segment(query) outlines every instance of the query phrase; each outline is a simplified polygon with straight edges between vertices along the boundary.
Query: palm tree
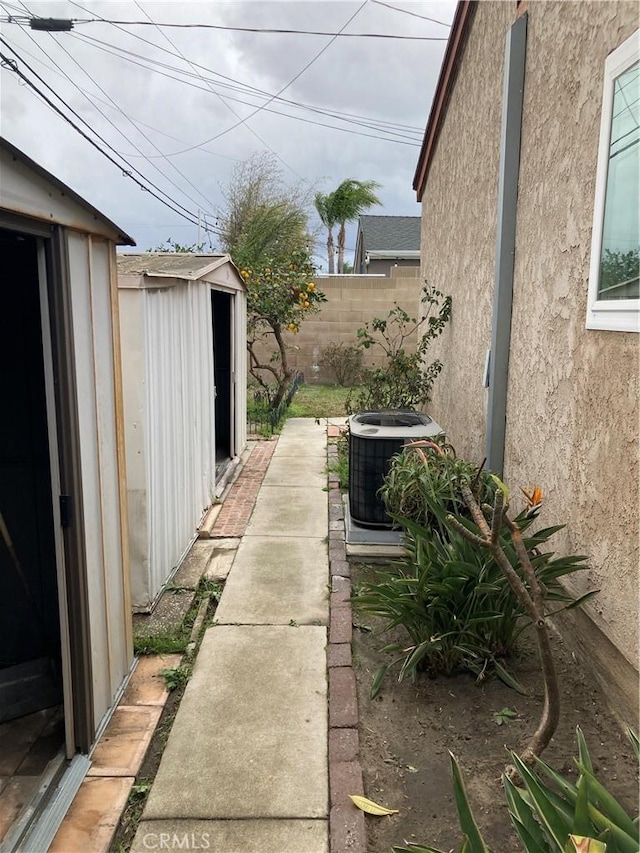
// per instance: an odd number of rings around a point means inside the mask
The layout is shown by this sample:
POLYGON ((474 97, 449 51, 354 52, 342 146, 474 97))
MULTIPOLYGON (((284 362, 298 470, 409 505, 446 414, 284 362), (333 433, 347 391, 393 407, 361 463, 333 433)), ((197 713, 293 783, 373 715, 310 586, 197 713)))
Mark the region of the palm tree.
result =
POLYGON ((314 203, 320 219, 322 223, 327 229, 328 236, 327 241, 328 271, 331 276, 335 273, 334 259, 334 248, 333 229, 338 221, 335 216, 335 203, 334 201, 335 193, 324 194, 318 191, 315 196, 314 203))
POLYGON ((344 266, 344 254, 346 231, 346 222, 356 220, 360 214, 372 206, 381 203, 375 192, 380 186, 376 181, 360 181, 353 179, 346 179, 332 192, 326 195, 317 192, 314 203, 321 220, 328 232, 327 246, 329 274, 334 274, 334 252, 333 229, 336 225, 340 225, 338 236, 338 273, 342 273, 344 266))

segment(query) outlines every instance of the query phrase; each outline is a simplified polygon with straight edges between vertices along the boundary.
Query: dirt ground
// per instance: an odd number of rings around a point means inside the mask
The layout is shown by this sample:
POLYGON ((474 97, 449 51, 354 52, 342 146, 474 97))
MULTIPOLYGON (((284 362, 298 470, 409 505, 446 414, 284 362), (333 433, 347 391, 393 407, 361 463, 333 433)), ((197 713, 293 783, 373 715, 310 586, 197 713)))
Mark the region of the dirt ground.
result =
MULTIPOLYGON (((399 630, 392 634, 382 631, 383 621, 354 609, 353 657, 358 685, 361 754, 366 796, 381 804, 399 810, 399 814, 384 818, 367 816, 367 853, 388 853, 393 845, 407 842, 434 845, 445 851, 458 848, 461 835, 454 802, 448 750, 455 754, 461 766, 476 819, 494 853, 517 853, 521 848, 511 829, 500 779, 507 758, 506 747, 519 750, 536 727, 542 705, 542 687, 533 646, 526 640, 511 668, 531 695, 523 696, 496 680, 478 685, 473 677, 464 675, 399 683, 390 672, 379 695, 371 701, 369 693, 374 673, 391 658, 378 652, 382 646, 403 636, 399 630), (517 715, 498 726, 494 714, 508 707, 517 715)), ((575 726, 581 725, 598 776, 632 813, 637 815, 638 789, 637 767, 629 741, 607 708, 603 696, 558 637, 554 642, 562 700, 561 720, 556 734, 543 756, 553 768, 575 779, 572 757, 576 754, 575 726)), ((356 566, 354 582, 374 577, 372 567, 356 566)))

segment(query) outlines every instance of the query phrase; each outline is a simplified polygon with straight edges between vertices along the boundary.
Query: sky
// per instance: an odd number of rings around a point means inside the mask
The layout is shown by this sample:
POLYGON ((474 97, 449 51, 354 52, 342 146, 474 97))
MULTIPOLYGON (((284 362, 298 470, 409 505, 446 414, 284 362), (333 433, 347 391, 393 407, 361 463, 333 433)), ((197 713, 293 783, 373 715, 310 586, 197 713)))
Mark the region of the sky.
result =
MULTIPOLYGON (((416 0, 289 2, 254 0, 181 2, 62 0, 0 0, 0 50, 5 58, 0 71, 0 134, 86 199, 133 237, 141 251, 157 247, 169 239, 184 245, 202 244, 205 251, 216 251, 215 218, 224 207, 224 193, 239 163, 263 151, 273 158, 285 183, 327 193, 347 178, 378 181, 382 205, 371 209, 370 214, 420 215, 412 181, 456 3, 416 0), (74 18, 72 31, 52 33, 30 29, 28 18, 74 18), (110 162, 46 103, 43 94, 117 162, 110 162), (329 35, 243 31, 229 28, 318 31, 329 35), (16 74, 15 68, 40 90, 40 94, 16 74), (375 34, 405 38, 367 38, 361 34, 375 34), (151 190, 142 189, 127 173, 151 190), (154 26, 173 23, 182 27, 154 26)), ((319 229, 315 261, 320 269, 327 268, 323 236, 319 229)), ((357 227, 352 224, 347 231, 347 259, 351 258, 357 227)), ((310 225, 320 227, 312 207, 310 225)))

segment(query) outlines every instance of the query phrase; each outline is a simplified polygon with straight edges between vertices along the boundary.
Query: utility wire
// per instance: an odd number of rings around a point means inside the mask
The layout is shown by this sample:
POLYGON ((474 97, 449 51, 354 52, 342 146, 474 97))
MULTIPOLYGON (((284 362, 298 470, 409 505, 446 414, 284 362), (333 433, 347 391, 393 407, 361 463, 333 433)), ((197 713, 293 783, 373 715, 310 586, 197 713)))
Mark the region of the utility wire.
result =
MULTIPOLYGON (((175 213, 194 224, 198 224, 198 220, 193 213, 172 198, 147 178, 137 169, 121 157, 131 171, 128 171, 68 116, 19 69, 16 61, 0 51, 0 61, 10 69, 54 111, 118 169, 124 176, 128 177, 142 189, 150 194, 175 213), (132 173, 136 173, 154 189, 151 189, 132 173), (168 201, 157 193, 165 195, 168 201)), ((24 66, 59 99, 74 116, 88 126, 87 122, 56 93, 51 88, 19 55, 1 36, 0 43, 13 53, 24 66)), ((120 156, 101 135, 92 129, 93 134, 118 156, 120 156)))
MULTIPOLYGON (((245 125, 251 134, 268 150, 288 169, 300 180, 303 180, 302 176, 257 133, 254 129, 247 125, 245 125)), ((127 34, 147 43, 160 50, 166 50, 158 45, 133 33, 127 34)), ((227 108, 237 118, 241 118, 238 114, 225 100, 221 95, 217 94, 217 96, 227 108)), ((74 0, 70 0, 71 4, 87 12, 87 10, 74 0)), ((127 32, 121 26, 115 25, 117 29, 127 32)))
POLYGON ((392 10, 406 14, 444 26, 450 29, 451 24, 446 23, 430 17, 422 15, 412 11, 393 6, 380 0, 370 0, 373 4, 382 6, 392 10))
MULTIPOLYGON (((347 123, 371 128, 379 132, 375 134, 370 134, 344 127, 318 122, 267 107, 263 105, 259 109, 270 113, 324 128, 380 140, 419 147, 421 143, 419 142, 420 136, 417 132, 413 133, 394 130, 387 130, 383 127, 369 125, 366 123, 345 119, 335 116, 339 120, 347 123), (380 133, 390 134, 382 137, 380 133)), ((147 58, 141 57, 142 63, 125 54, 121 57, 138 66, 201 91, 211 91, 220 98, 224 100, 230 100, 253 107, 253 103, 227 95, 223 96, 211 89, 212 81, 204 81, 210 83, 209 88, 186 82, 170 74, 160 71, 145 64, 147 58)), ((206 140, 197 145, 178 151, 165 154, 164 156, 172 157, 205 145, 212 140, 206 140)), ((107 48, 98 47, 113 55, 121 55, 107 48)), ((84 41, 87 37, 76 34, 75 38, 84 41)), ((155 155, 146 155, 151 159, 157 159, 155 155)), ((326 115, 333 117, 331 113, 322 113, 326 115)))
MULTIPOLYGON (((186 153, 201 147, 203 145, 209 144, 248 122, 252 118, 257 114, 263 110, 295 82, 321 57, 337 38, 338 34, 335 34, 311 60, 287 83, 274 95, 269 98, 265 104, 255 109, 248 115, 226 129, 196 145, 190 146, 178 152, 174 152, 173 156, 186 153)), ((367 0, 364 1, 353 14, 349 18, 341 28, 339 32, 344 30, 366 5, 367 0)))
MULTIPOLYGON (((225 25, 197 23, 179 23, 144 21, 117 20, 98 17, 87 19, 64 19, 75 25, 98 23, 106 23, 121 27, 134 26, 155 26, 163 28, 186 29, 202 29, 260 34, 301 35, 330 37, 334 39, 340 37, 419 41, 446 41, 448 37, 402 35, 398 34, 376 33, 345 33, 341 30, 337 32, 294 29, 245 27, 225 25)), ((30 19, 23 16, 8 16, 6 23, 29 23, 30 19)), ((397 9, 395 11, 406 11, 397 9)), ((443 22, 434 21, 439 24, 443 22)))
MULTIPOLYGON (((349 123, 388 133, 398 133, 405 132, 409 139, 412 133, 416 140, 422 140, 423 129, 416 126, 382 120, 354 113, 350 113, 318 107, 294 100, 277 96, 222 74, 190 60, 185 60, 193 67, 202 69, 215 76, 230 82, 226 83, 209 80, 197 71, 192 74, 169 64, 154 60, 108 42, 81 34, 76 34, 71 37, 95 46, 113 55, 121 56, 134 64, 155 72, 154 66, 175 72, 186 77, 194 77, 205 82, 208 86, 215 85, 255 97, 263 97, 284 104, 349 123)), ((185 58, 180 54, 176 54, 155 44, 158 48, 174 57, 185 58)), ((180 79, 170 75, 163 75, 173 79, 180 79)), ((247 104, 248 102, 235 99, 240 103, 247 104)))
MULTIPOLYGON (((118 111, 149 143, 159 153, 159 157, 154 159, 164 158, 171 167, 209 204, 210 202, 179 168, 172 163, 160 150, 144 131, 140 130, 111 97, 69 52, 62 44, 58 44, 61 50, 82 70, 91 81, 108 99, 114 109, 118 111)), ((28 32, 28 36, 48 60, 52 62, 60 74, 84 96, 93 108, 97 110, 112 128, 134 147, 140 157, 147 159, 144 153, 135 142, 127 137, 123 130, 117 127, 94 101, 92 97, 76 83, 28 32)), ((150 162, 154 169, 170 184, 199 208, 201 203, 197 201, 187 193, 155 164, 150 162)), ((111 150, 124 159, 124 155, 111 146, 111 150)))
MULTIPOLYGON (((140 125, 156 133, 181 144, 187 144, 185 140, 147 123, 136 117, 130 116, 130 120, 136 125, 140 125)), ((20 46, 21 53, 35 61, 52 73, 66 78, 64 74, 58 66, 50 65, 39 57, 27 50, 24 46, 20 46)), ((115 109, 107 100, 89 92, 78 85, 79 91, 86 95, 92 94, 93 99, 99 102, 104 106, 111 109, 115 109)), ((242 162, 239 158, 210 151, 204 151, 208 154, 235 162, 242 162)), ((118 155, 122 157, 136 157, 145 156, 149 159, 148 155, 139 155, 132 153, 126 153, 117 151, 118 155)), ((42 53, 42 48, 37 44, 42 53)), ((51 58, 45 53, 48 59, 51 58)), ((7 44, 12 44, 8 40, 7 44)))

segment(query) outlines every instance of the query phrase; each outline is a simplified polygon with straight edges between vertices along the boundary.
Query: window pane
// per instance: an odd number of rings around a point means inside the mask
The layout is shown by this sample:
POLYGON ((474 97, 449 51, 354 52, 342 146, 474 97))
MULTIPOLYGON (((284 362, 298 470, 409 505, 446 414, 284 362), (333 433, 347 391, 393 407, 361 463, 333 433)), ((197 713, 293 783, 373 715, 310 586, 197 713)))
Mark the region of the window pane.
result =
POLYGON ((605 203, 598 297, 601 300, 640 298, 639 260, 640 250, 639 195, 640 179, 640 64, 636 63, 614 80, 614 92, 606 194, 605 203))

